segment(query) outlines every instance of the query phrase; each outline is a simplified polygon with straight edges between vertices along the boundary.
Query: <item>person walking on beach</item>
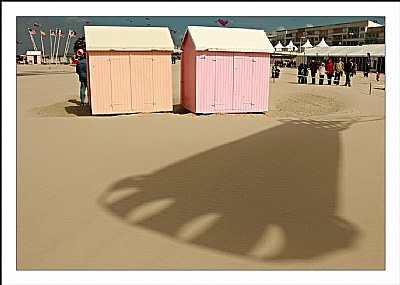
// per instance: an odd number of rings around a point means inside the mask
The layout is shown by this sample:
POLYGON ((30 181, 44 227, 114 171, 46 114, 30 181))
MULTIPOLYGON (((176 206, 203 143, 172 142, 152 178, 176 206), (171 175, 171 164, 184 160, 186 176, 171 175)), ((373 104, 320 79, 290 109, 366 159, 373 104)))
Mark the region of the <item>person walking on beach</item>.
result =
POLYGON ((328 61, 325 66, 327 77, 327 84, 330 85, 331 85, 331 80, 334 74, 333 64, 332 59, 328 59, 328 61))
POLYGON ((319 85, 323 85, 324 77, 326 72, 325 65, 323 62, 319 68, 319 85))
POLYGON ((356 75, 357 68, 357 64, 355 60, 353 63, 352 76, 356 75))
POLYGON ((370 71, 370 62, 366 61, 368 62, 365 62, 364 69, 364 77, 368 77, 368 75, 370 71))
POLYGON ((85 92, 87 88, 87 77, 86 60, 86 56, 84 52, 80 57, 78 64, 76 66, 76 72, 79 76, 79 80, 81 84, 80 89, 80 98, 81 102, 80 105, 83 106, 84 106, 85 98, 85 92))
POLYGON ((307 64, 304 64, 303 67, 303 73, 302 71, 303 77, 303 84, 307 84, 308 74, 308 69, 307 64))
POLYGON ((353 67, 352 58, 348 58, 348 59, 344 67, 345 75, 346 75, 346 79, 345 86, 349 86, 350 87, 351 85, 350 78, 352 71, 353 67))
POLYGON ((301 84, 303 83, 303 77, 302 75, 303 71, 302 73, 303 67, 303 63, 301 63, 298 67, 298 83, 301 84))
POLYGON ((340 79, 341 76, 344 70, 344 64, 341 58, 339 58, 339 61, 334 64, 335 76, 335 77, 334 81, 335 85, 339 85, 340 79))
POLYGON ((313 59, 310 66, 310 70, 312 78, 312 84, 315 84, 317 69, 318 69, 317 64, 314 59, 313 59))

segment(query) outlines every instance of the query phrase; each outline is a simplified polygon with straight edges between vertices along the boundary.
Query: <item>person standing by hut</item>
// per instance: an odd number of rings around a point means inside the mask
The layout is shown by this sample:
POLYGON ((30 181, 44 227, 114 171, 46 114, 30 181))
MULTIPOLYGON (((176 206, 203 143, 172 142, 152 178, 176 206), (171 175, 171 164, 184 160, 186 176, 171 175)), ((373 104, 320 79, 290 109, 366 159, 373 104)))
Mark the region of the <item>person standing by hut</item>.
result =
POLYGON ((344 64, 341 58, 339 58, 339 61, 334 64, 335 76, 334 83, 335 85, 339 85, 341 75, 343 74, 344 68, 344 64))
POLYGON ((316 78, 315 80, 316 74, 318 69, 317 64, 314 59, 313 59, 310 66, 310 70, 312 78, 312 84, 315 84, 315 82, 316 78))
POLYGON ((327 84, 330 85, 331 85, 331 80, 334 74, 333 63, 331 58, 329 58, 328 61, 325 66, 327 77, 327 84))
POLYGON ((353 68, 352 58, 348 58, 347 62, 345 63, 344 70, 345 71, 346 79, 345 86, 349 86, 350 87, 351 85, 350 78, 353 68))
POLYGON ((80 58, 78 63, 76 66, 76 72, 79 76, 79 80, 81 84, 80 89, 80 98, 81 102, 80 105, 83 106, 84 106, 85 98, 85 92, 87 88, 87 76, 86 59, 85 52, 84 54, 83 50, 78 50, 78 55, 80 55, 80 58))

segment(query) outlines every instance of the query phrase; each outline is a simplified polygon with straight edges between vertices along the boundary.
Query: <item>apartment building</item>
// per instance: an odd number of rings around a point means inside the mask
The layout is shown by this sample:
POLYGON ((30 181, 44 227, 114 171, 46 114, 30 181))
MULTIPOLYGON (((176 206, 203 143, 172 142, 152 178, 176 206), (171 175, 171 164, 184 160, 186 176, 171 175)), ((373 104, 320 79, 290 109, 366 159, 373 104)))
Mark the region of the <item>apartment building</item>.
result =
POLYGON ((298 47, 302 46, 308 39, 313 46, 317 45, 324 37, 326 43, 331 46, 353 46, 376 43, 384 43, 385 26, 376 22, 368 20, 361 21, 358 21, 346 23, 320 26, 308 27, 293 29, 276 31, 276 34, 268 34, 271 44, 275 46, 280 41, 284 47, 291 41, 298 47))
POLYGON ((385 27, 383 26, 379 27, 372 27, 368 28, 365 34, 365 44, 384 44, 385 42, 385 27))

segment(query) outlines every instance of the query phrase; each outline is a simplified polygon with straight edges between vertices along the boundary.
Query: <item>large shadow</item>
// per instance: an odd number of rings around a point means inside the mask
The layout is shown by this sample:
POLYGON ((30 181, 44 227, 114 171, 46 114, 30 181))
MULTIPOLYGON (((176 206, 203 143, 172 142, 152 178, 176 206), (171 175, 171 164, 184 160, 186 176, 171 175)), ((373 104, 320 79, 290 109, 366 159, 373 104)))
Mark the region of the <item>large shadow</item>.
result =
POLYGON ((81 106, 80 105, 80 101, 79 101, 75 99, 71 99, 67 101, 76 105, 74 106, 64 106, 65 110, 68 114, 72 114, 78 116, 90 116, 92 115, 91 111, 91 107, 89 105, 81 106))
POLYGON ((136 226, 141 226, 185 242, 216 250, 253 258, 255 248, 260 247, 255 257, 260 260, 308 259, 352 246, 358 233, 357 228, 348 221, 338 216, 336 211, 340 198, 338 194, 338 171, 341 154, 339 133, 354 123, 346 120, 330 121, 297 120, 295 121, 283 121, 282 125, 196 155, 148 175, 139 177, 131 176, 116 182, 99 199, 99 203, 118 217, 136 226))

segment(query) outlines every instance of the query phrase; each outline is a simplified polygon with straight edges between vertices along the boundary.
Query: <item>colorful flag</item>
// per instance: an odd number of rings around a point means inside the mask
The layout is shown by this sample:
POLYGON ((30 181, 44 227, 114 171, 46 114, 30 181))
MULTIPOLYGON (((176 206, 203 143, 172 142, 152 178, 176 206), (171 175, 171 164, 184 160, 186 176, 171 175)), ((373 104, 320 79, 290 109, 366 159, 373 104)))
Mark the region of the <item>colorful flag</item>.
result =
POLYGON ((28 28, 29 33, 32 35, 36 34, 36 31, 32 29, 28 28))
POLYGON ((43 25, 36 23, 35 24, 34 22, 34 26, 39 27, 43 25))
POLYGON ((59 35, 63 38, 65 38, 65 37, 64 33, 62 33, 59 35))
POLYGON ((40 33, 41 31, 41 36, 44 37, 46 37, 46 33, 45 32, 41 30, 40 33))
POLYGON ((72 37, 76 37, 76 32, 72 30, 69 30, 69 35, 72 37))
POLYGON ((56 31, 55 30, 51 30, 50 28, 50 34, 51 36, 55 36, 56 35, 56 31))

